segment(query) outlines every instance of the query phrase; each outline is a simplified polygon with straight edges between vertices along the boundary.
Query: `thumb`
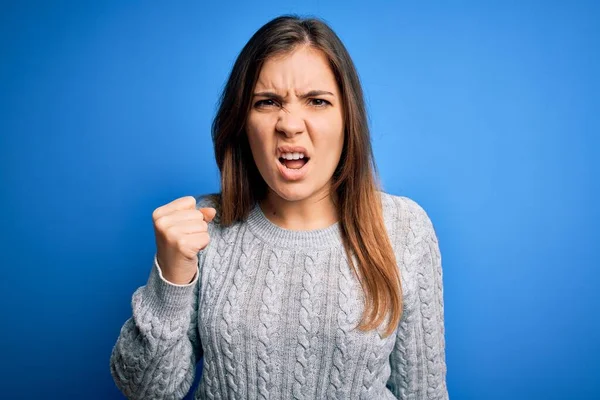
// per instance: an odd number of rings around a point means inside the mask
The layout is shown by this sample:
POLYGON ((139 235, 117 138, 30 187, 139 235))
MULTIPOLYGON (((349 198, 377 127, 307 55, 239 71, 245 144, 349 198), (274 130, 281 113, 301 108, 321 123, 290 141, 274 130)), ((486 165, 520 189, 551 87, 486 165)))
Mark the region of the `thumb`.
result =
POLYGON ((215 216, 216 214, 216 209, 211 207, 208 207, 204 208, 200 208, 199 211, 201 211, 204 217, 204 220, 207 222, 211 222, 215 216))

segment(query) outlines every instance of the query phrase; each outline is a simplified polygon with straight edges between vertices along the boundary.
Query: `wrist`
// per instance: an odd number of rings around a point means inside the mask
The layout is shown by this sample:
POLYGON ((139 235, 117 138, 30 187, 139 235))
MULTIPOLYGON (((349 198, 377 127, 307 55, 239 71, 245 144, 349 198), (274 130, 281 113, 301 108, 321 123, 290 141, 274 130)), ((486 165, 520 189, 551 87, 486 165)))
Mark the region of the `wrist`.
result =
POLYGON ((178 286, 186 286, 192 284, 196 279, 198 271, 197 268, 187 273, 172 273, 169 271, 163 271, 159 263, 157 256, 155 254, 155 265, 161 279, 167 283, 178 286))
POLYGON ((193 273, 183 274, 170 274, 167 272, 163 272, 163 278, 169 282, 173 284, 180 285, 185 285, 189 284, 193 282, 196 276, 196 271, 191 272, 193 273))

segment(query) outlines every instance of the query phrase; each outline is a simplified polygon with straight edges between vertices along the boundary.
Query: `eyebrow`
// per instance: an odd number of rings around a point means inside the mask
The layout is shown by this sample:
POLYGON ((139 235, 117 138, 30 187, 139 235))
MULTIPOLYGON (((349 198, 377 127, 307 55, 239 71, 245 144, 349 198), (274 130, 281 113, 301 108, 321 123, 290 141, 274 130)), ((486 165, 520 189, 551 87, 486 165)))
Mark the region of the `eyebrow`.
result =
MULTIPOLYGON (((308 92, 299 96, 302 100, 303 99, 317 96, 326 95, 336 96, 332 93, 327 91, 321 90, 312 90, 308 92)), ((283 96, 275 93, 266 91, 267 92, 258 92, 253 94, 253 96, 257 96, 266 97, 272 98, 280 102, 283 102, 283 96)))

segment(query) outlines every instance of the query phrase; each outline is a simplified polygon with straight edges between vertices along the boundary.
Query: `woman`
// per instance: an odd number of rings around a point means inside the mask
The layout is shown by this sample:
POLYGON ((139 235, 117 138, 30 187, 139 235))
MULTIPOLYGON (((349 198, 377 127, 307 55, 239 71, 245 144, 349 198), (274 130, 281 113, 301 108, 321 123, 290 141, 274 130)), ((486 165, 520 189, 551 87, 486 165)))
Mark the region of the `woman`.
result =
POLYGON ((322 20, 283 16, 270 21, 253 35, 238 57, 225 88, 212 129, 217 164, 221 173, 221 192, 217 195, 179 198, 153 212, 157 251, 148 282, 133 294, 133 315, 124 325, 111 355, 111 371, 118 388, 129 397, 139 399, 177 399, 185 397, 194 380, 196 363, 203 357, 203 370, 196 399, 447 399, 441 258, 434 228, 425 211, 410 198, 383 193, 378 189, 361 86, 351 58, 335 33, 322 20))

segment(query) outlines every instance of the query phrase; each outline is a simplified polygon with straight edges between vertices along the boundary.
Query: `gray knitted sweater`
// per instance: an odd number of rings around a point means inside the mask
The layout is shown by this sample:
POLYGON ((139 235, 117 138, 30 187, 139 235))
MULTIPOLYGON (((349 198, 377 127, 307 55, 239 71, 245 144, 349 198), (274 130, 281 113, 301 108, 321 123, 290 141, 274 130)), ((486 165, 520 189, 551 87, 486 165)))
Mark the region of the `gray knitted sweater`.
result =
MULTIPOLYGON (((203 360, 202 376, 194 399, 447 399, 442 272, 438 241, 432 224, 423 208, 409 198, 381 193, 386 227, 394 249, 403 285, 404 309, 399 325, 391 336, 382 339, 379 331, 362 332, 354 328, 361 317, 363 295, 360 285, 351 272, 343 247, 338 224, 314 231, 293 231, 280 228, 266 218, 259 206, 255 206, 246 221, 225 228, 220 226, 218 216, 209 224, 210 244, 199 253, 199 270, 193 282, 187 285, 172 284, 164 279, 155 257, 147 284, 137 289, 132 296, 132 317, 125 322, 110 357, 111 373, 118 388, 130 399, 182 399, 193 384, 197 361, 203 360)), ((207 200, 199 195, 197 208, 207 205, 207 200)))

